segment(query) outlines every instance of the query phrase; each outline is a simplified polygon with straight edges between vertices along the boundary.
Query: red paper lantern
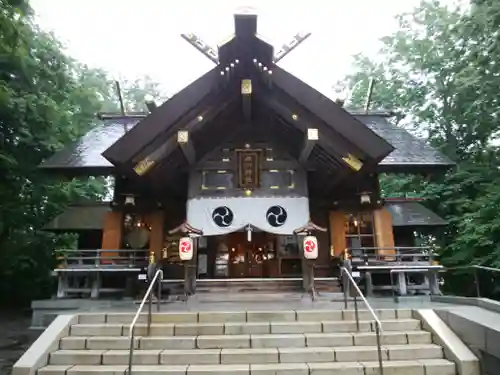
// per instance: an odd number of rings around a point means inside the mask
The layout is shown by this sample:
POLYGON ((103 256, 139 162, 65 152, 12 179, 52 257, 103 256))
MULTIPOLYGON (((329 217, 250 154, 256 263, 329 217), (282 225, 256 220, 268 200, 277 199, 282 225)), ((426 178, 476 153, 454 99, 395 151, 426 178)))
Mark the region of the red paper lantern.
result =
POLYGON ((318 257, 318 242, 316 237, 314 236, 305 236, 303 242, 304 259, 317 259, 318 257))
POLYGON ((193 242, 192 238, 188 237, 181 237, 179 241, 179 256, 182 261, 187 261, 192 259, 193 257, 193 242))

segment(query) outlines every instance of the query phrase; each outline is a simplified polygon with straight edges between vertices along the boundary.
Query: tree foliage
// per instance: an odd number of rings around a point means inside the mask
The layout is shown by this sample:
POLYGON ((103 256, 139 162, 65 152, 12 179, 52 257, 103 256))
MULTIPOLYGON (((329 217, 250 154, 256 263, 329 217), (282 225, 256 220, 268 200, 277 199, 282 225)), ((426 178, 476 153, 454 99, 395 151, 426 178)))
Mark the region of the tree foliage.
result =
MULTIPOLYGON (((86 178, 67 181, 57 180, 40 172, 37 167, 43 160, 65 145, 83 135, 95 122, 95 114, 100 111, 117 111, 119 107, 116 98, 114 83, 105 72, 79 64, 64 53, 61 44, 50 34, 42 31, 33 23, 28 3, 20 0, 0 0, 0 207, 0 305, 27 303, 34 298, 46 297, 51 290, 50 272, 54 267, 53 249, 64 244, 66 237, 54 235, 41 231, 42 227, 70 202, 80 198, 99 199, 106 193, 104 178, 86 178)), ((143 84, 140 80, 124 85, 124 95, 130 109, 137 109, 145 94, 160 95, 158 88, 149 78, 143 84)))
POLYGON ((400 29, 392 35, 383 38, 383 47, 376 59, 361 55, 355 56, 354 71, 340 84, 354 89, 347 106, 355 109, 362 106, 370 77, 375 79, 372 108, 394 110, 398 114, 394 120, 438 148, 457 163, 457 167, 444 175, 430 179, 419 176, 384 175, 381 179, 382 190, 389 196, 408 193, 424 197, 429 207, 450 221, 444 236, 439 239, 444 263, 449 265, 482 264, 500 267, 500 221, 498 213, 500 206, 500 160, 498 150, 500 100, 496 89, 500 84, 500 2, 491 0, 477 1, 469 9, 451 9, 435 1, 424 1, 413 12, 399 16, 400 29))

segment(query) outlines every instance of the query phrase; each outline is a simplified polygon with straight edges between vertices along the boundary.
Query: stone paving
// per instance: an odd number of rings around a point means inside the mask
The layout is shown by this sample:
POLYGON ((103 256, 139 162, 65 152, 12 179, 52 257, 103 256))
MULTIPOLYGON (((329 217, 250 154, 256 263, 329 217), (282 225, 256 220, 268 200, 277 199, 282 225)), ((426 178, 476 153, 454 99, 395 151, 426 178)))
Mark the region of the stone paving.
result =
MULTIPOLYGON (((279 295, 268 295, 262 296, 250 295, 246 298, 241 296, 236 300, 232 300, 223 295, 206 297, 192 297, 186 302, 175 301, 161 304, 161 311, 235 311, 244 310, 248 311, 283 310, 339 310, 344 308, 344 304, 343 300, 337 297, 332 299, 323 297, 313 302, 309 296, 297 294, 291 294, 287 296, 279 295)), ((398 308, 402 309, 447 308, 454 305, 435 302, 431 302, 427 299, 419 298, 410 299, 397 303, 391 298, 373 298, 368 301, 373 309, 390 309, 398 308)), ((132 303, 103 308, 100 305, 89 309, 89 311, 120 311, 124 312, 137 311, 138 303, 132 303)), ((358 305, 360 309, 367 309, 362 301, 358 299, 358 305)), ((348 309, 354 308, 354 302, 348 301, 348 309)), ((153 307, 153 311, 156 311, 156 303, 153 307)), ((147 311, 147 305, 146 305, 143 311, 147 311)))

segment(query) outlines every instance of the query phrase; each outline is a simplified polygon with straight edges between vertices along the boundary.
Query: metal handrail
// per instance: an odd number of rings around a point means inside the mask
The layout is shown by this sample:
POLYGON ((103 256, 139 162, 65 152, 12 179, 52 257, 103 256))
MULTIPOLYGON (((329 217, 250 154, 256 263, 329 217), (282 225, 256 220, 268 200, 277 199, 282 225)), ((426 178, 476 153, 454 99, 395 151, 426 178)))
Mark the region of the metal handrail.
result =
POLYGON ((381 345, 381 340, 380 336, 383 331, 382 325, 377 315, 361 291, 359 287, 352 276, 349 270, 345 267, 341 267, 341 274, 347 276, 347 285, 344 286, 344 302, 346 310, 348 306, 347 297, 347 293, 350 288, 351 283, 356 291, 356 293, 353 297, 355 309, 355 315, 357 331, 360 332, 359 318, 359 314, 356 294, 360 297, 366 306, 368 310, 372 316, 375 322, 375 328, 378 358, 379 365, 380 375, 384 375, 383 365, 383 361, 381 345))
POLYGON ((467 266, 447 267, 444 268, 443 271, 453 270, 462 269, 477 269, 495 272, 500 272, 500 268, 496 268, 483 266, 477 265, 467 265, 467 266))
POLYGON ((147 329, 147 335, 149 335, 150 331, 152 311, 152 292, 154 287, 157 282, 158 286, 157 311, 160 312, 161 290, 161 281, 163 278, 163 270, 159 268, 156 272, 153 278, 150 283, 145 295, 135 315, 129 328, 129 352, 128 371, 128 375, 131 375, 132 371, 132 367, 134 348, 135 329, 138 319, 147 300, 149 300, 148 310, 147 329))
POLYGON ((496 268, 484 266, 476 265, 467 265, 465 266, 459 266, 455 267, 443 268, 442 272, 457 270, 464 269, 470 269, 474 270, 474 275, 473 273, 476 290, 476 294, 477 298, 481 298, 481 293, 479 280, 479 276, 477 271, 480 270, 491 272, 496 272, 500 273, 500 268, 496 268))

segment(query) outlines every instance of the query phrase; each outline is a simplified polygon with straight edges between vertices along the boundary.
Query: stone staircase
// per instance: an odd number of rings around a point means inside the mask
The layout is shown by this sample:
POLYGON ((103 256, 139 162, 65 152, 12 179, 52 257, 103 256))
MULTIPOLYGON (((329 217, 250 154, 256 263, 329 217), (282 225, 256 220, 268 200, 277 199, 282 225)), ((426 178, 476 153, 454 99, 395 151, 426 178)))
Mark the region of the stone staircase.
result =
MULTIPOLYGON (((262 294, 279 293, 301 292, 303 288, 301 279, 282 279, 269 281, 265 279, 248 279, 240 281, 236 280, 227 281, 223 279, 219 280, 212 280, 208 281, 203 279, 197 281, 196 294, 213 293, 258 293, 262 294)), ((316 290, 319 292, 332 293, 337 293, 341 292, 338 280, 316 280, 315 283, 316 290)), ((180 283, 177 287, 183 287, 180 283)))
MULTIPOLYGON (((150 335, 146 335, 146 315, 142 315, 137 326, 132 371, 134 375, 158 374, 173 375, 213 375, 217 374, 260 375, 319 375, 328 374, 351 375, 379 375, 376 341, 373 321, 367 311, 360 311, 360 331, 356 326, 354 310, 315 310, 310 311, 248 311, 222 312, 218 311, 157 313, 153 314, 150 335)), ((129 347, 128 331, 134 314, 126 313, 80 314, 77 323, 72 325, 67 336, 61 337, 58 348, 49 354, 48 365, 37 370, 39 375, 125 375, 127 370, 129 347)), ((384 375, 457 375, 455 364, 445 359, 442 347, 433 343, 431 333, 424 331, 419 320, 413 319, 411 310, 388 310, 377 310, 383 326, 382 349, 384 360, 384 375)))

